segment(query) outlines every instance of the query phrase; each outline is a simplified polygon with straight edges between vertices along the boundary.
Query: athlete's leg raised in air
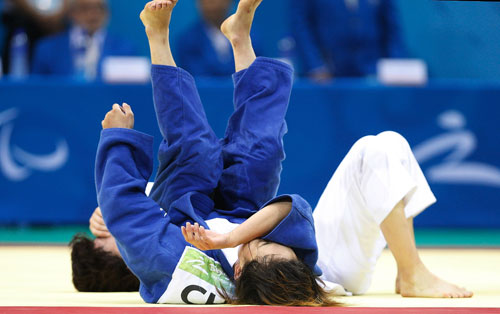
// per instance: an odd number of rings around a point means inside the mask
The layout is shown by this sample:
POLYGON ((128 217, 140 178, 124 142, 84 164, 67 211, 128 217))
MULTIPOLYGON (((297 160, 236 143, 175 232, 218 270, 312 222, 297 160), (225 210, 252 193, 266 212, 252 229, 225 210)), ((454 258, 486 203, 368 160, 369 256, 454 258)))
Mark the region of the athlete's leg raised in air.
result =
POLYGON ((164 0, 160 1, 158 0, 147 3, 143 11, 141 12, 140 17, 145 27, 146 34, 148 38, 150 49, 152 63, 157 65, 176 66, 173 56, 172 56, 169 39, 169 29, 172 12, 178 0, 164 0))
POLYGON ((222 169, 221 145, 208 123, 193 77, 185 71, 177 67, 171 52, 169 40, 169 31, 171 15, 178 0, 158 0, 147 3, 140 16, 145 28, 150 47, 152 66, 152 79, 155 109, 160 130, 164 138, 158 152, 160 162, 154 187, 151 192, 151 198, 166 210, 181 196, 194 191, 204 194, 207 198, 204 202, 208 204, 212 202, 209 196, 217 186, 222 169))
POLYGON ((235 86, 234 99, 235 111, 229 121, 223 144, 224 171, 221 177, 219 188, 215 196, 221 209, 231 210, 237 207, 251 211, 232 214, 247 216, 258 209, 266 202, 275 196, 280 181, 281 163, 284 158, 282 140, 286 130, 285 115, 287 110, 292 84, 292 71, 291 67, 279 61, 262 57, 256 58, 251 42, 250 33, 254 16, 261 0, 241 0, 238 5, 237 11, 222 24, 221 29, 232 45, 235 57, 235 68, 236 72, 233 77, 235 86))
POLYGON ((262 0, 241 0, 238 5, 237 12, 228 18, 221 26, 221 30, 231 43, 235 61, 235 70, 238 72, 247 68, 255 61, 256 57, 252 44, 250 33, 255 13, 262 0))

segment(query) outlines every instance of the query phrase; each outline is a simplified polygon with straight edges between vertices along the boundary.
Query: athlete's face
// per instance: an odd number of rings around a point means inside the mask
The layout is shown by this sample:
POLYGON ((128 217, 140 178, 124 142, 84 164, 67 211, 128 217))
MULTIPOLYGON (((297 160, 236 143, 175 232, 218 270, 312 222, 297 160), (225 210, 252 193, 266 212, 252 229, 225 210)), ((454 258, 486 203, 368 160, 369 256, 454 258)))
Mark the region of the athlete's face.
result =
POLYGON ((235 266, 235 279, 238 278, 244 265, 253 260, 260 259, 267 256, 271 258, 275 258, 284 259, 288 260, 297 259, 297 256, 291 248, 272 242, 267 241, 260 239, 256 239, 242 245, 239 249, 238 254, 238 260, 235 266))

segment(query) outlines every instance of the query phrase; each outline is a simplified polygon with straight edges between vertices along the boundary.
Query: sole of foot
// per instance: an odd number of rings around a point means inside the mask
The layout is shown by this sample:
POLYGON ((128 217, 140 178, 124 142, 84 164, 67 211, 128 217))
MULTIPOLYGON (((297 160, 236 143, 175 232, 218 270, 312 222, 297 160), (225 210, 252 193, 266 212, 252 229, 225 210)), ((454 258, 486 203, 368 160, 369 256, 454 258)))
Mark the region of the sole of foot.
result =
POLYGON ((241 0, 238 5, 236 13, 232 15, 223 22, 221 26, 221 30, 226 37, 233 43, 234 43, 240 40, 245 40, 250 38, 250 32, 252 25, 255 13, 257 9, 263 0, 241 0))
POLYGON ((172 12, 178 1, 179 0, 159 0, 155 1, 151 1, 146 4, 143 10, 140 15, 141 20, 146 29, 147 35, 164 34, 168 34, 171 16, 172 12))

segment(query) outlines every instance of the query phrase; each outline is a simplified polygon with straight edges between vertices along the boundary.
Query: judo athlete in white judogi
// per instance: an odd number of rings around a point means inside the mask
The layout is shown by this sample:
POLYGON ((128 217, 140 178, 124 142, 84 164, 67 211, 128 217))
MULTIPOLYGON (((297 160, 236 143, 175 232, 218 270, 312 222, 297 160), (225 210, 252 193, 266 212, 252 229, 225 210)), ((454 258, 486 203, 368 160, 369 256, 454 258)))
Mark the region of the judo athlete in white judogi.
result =
POLYGON ((398 265, 398 276, 396 280, 396 292, 406 296, 433 297, 470 297, 472 293, 441 280, 428 271, 421 261, 416 250, 413 231, 413 218, 437 200, 434 196, 405 138, 394 132, 384 132, 376 136, 366 136, 356 142, 338 167, 323 193, 314 211, 314 216, 319 254, 318 264, 323 271, 322 279, 340 284, 348 291, 355 294, 362 294, 367 291, 370 285, 378 257, 388 243, 398 265))

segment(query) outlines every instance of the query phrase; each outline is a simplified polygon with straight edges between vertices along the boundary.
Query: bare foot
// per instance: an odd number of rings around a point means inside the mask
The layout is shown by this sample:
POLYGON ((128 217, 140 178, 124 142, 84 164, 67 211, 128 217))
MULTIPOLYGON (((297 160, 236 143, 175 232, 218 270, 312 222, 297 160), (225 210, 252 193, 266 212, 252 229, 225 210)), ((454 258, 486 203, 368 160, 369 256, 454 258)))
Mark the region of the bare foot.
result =
POLYGON ((143 10, 140 15, 140 17, 146 29, 147 37, 159 35, 168 36, 170 20, 173 9, 179 0, 157 0, 148 2, 143 10))
POLYGON ((234 45, 244 44, 251 43, 250 36, 250 31, 252 26, 254 15, 256 11, 262 0, 241 0, 238 5, 236 13, 227 18, 221 25, 221 30, 228 40, 234 45))
POLYGON ((442 298, 467 298, 472 297, 473 293, 455 285, 447 282, 439 278, 430 272, 424 265, 420 265, 410 274, 398 273, 398 276, 396 280, 396 293, 400 294, 404 297, 419 297, 442 298))

